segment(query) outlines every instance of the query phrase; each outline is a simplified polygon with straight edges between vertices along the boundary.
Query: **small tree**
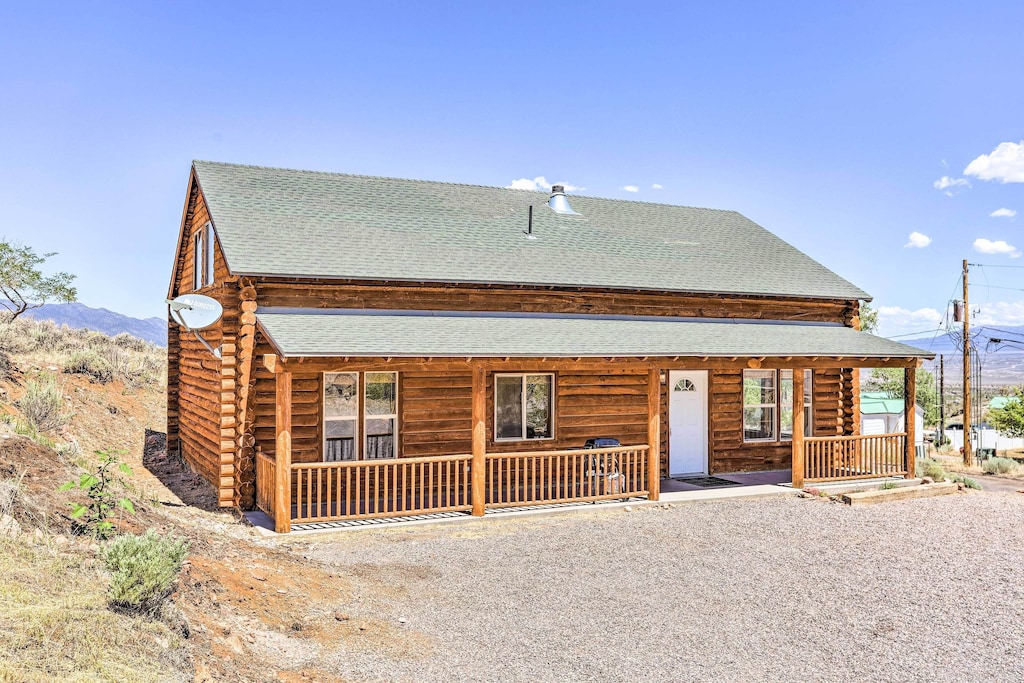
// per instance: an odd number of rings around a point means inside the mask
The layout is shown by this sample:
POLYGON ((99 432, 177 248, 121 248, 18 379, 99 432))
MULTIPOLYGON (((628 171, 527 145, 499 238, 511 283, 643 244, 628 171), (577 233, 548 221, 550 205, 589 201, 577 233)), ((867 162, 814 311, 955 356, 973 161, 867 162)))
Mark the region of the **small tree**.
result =
POLYGON ((878 328, 878 311, 872 307, 866 302, 860 305, 859 319, 860 317, 860 329, 865 332, 875 334, 878 328))
POLYGON ((1024 438, 1024 388, 1018 388, 1014 397, 1008 400, 1003 407, 991 409, 988 413, 987 420, 1001 435, 1012 438, 1024 438))
MULTIPOLYGON (((930 425, 938 422, 939 412, 939 398, 936 390, 934 374, 926 370, 920 368, 916 374, 916 402, 923 410, 925 424, 930 425)), ((871 377, 864 383, 869 390, 884 392, 892 399, 904 399, 904 370, 897 368, 880 368, 872 370, 871 377)))
POLYGON ((71 303, 77 300, 77 291, 72 285, 75 276, 65 272, 60 272, 45 278, 38 267, 56 253, 36 254, 32 247, 16 244, 5 239, 0 241, 0 307, 7 310, 1 317, 7 322, 12 321, 27 310, 37 308, 50 300, 65 303, 71 303))

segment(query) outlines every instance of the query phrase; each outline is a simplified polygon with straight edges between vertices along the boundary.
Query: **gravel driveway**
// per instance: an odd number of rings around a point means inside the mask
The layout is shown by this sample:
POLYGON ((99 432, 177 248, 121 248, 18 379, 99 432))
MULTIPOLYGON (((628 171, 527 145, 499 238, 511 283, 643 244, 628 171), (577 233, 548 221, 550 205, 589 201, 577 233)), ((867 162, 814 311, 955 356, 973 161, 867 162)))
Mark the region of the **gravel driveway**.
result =
POLYGON ((354 618, 384 619, 420 647, 353 650, 318 665, 354 681, 781 681, 1024 681, 1024 582, 1024 494, 973 492, 959 495, 852 508, 827 501, 784 498, 721 501, 541 518, 503 518, 468 524, 338 534, 292 545, 297 552, 329 564, 352 584, 359 598, 343 608, 354 618))

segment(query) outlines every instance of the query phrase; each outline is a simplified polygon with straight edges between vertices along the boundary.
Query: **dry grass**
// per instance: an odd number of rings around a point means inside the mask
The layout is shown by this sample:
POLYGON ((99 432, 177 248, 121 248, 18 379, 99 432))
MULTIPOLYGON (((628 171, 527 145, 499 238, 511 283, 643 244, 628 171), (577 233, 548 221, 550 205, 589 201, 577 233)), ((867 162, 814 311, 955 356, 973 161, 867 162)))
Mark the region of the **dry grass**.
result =
POLYGON ((51 321, 18 318, 8 323, 0 323, 0 350, 25 362, 60 366, 65 372, 86 374, 101 382, 120 380, 127 387, 134 388, 151 385, 166 386, 165 350, 153 344, 126 334, 110 337, 101 333, 82 329, 70 329, 66 325, 58 326, 51 321))
POLYGON ((74 546, 62 551, 54 545, 29 545, 20 540, 0 538, 0 653, 0 682, 105 681, 150 681, 183 680, 181 671, 189 667, 182 661, 181 636, 162 622, 117 614, 107 608, 107 580, 87 548, 74 546))

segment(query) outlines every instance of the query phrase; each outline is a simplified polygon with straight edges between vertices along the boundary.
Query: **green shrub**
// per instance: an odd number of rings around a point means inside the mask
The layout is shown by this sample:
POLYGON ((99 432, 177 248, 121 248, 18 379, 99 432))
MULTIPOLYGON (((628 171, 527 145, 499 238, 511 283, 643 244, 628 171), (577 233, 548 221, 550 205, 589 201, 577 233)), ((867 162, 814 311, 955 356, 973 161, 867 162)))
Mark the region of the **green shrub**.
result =
POLYGON ((116 496, 115 489, 124 490, 130 486, 118 473, 129 475, 133 473, 128 465, 119 461, 117 455, 102 451, 96 451, 99 460, 93 471, 82 474, 78 479, 67 482, 59 487, 59 491, 78 489, 84 492, 88 500, 86 504, 70 501, 72 519, 81 520, 80 524, 93 536, 104 540, 114 532, 114 524, 109 520, 112 514, 117 508, 134 514, 134 506, 129 498, 116 496))
POLYGON ((880 486, 880 490, 889 490, 897 488, 897 483, 890 481, 886 481, 888 482, 883 482, 880 486))
POLYGON ((105 545, 101 552, 104 563, 112 575, 108 598, 112 606, 126 611, 155 613, 172 591, 172 585, 187 555, 188 545, 186 539, 160 536, 151 529, 141 536, 127 535, 120 536, 105 545))
POLYGON ((930 458, 925 458, 916 460, 915 473, 917 477, 929 477, 936 481, 943 481, 946 477, 946 472, 940 463, 930 458))
POLYGON ((114 369, 106 359, 94 350, 81 350, 73 353, 65 364, 63 372, 68 373, 83 374, 103 384, 109 383, 114 377, 114 369))
POLYGON ((17 406, 27 421, 37 431, 50 431, 55 430, 69 423, 72 414, 64 411, 64 397, 54 375, 42 372, 37 380, 27 380, 25 393, 17 402, 17 406))
POLYGON ((1014 474, 1020 470, 1020 466, 1014 459, 998 457, 1000 458, 992 458, 984 462, 983 469, 986 473, 995 474, 1014 474))
POLYGON ((958 474, 953 474, 950 480, 955 483, 962 483, 966 487, 972 489, 980 490, 983 488, 974 480, 958 474))

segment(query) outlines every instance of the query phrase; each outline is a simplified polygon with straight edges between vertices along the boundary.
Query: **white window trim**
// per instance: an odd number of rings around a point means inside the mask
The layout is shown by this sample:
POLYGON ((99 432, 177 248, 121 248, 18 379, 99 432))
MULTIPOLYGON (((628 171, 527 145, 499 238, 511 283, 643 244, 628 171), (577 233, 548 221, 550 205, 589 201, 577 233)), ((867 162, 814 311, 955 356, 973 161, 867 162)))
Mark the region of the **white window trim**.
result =
POLYGON ((204 286, 208 286, 213 284, 215 279, 215 238, 212 223, 208 222, 205 226, 205 250, 204 261, 205 265, 204 276, 204 286))
POLYGON ((554 373, 546 372, 526 372, 522 373, 495 373, 493 377, 493 411, 492 434, 494 443, 504 442, 543 441, 550 441, 555 439, 555 397, 556 389, 554 373), (538 438, 526 438, 527 427, 526 420, 526 403, 527 399, 526 380, 527 376, 549 376, 551 390, 549 410, 551 424, 549 431, 551 436, 538 438), (498 429, 497 406, 497 385, 499 377, 519 377, 522 383, 521 402, 522 428, 521 437, 506 437, 500 439, 497 435, 498 429))
POLYGON ((215 278, 214 273, 214 246, 215 240, 212 223, 208 222, 193 234, 193 291, 198 291, 213 284, 215 278))
MULTIPOLYGON (((770 407, 774 409, 774 426, 775 436, 768 438, 747 438, 745 432, 745 414, 741 416, 741 428, 744 432, 743 443, 792 443, 792 434, 787 438, 783 438, 781 421, 782 405, 781 397, 782 391, 782 377, 783 369, 776 369, 775 373, 774 386, 775 404, 767 403, 749 404, 745 403, 745 380, 748 373, 765 372, 761 370, 744 370, 741 385, 744 395, 741 409, 744 413, 747 408, 761 408, 770 407)), ((805 394, 813 382, 813 370, 804 370, 805 376, 805 394)), ((810 408, 810 415, 813 420, 813 388, 810 392, 810 400, 804 402, 802 408, 805 410, 810 408)), ((805 437, 814 432, 809 420, 805 420, 805 437)))
POLYGON ((197 230, 193 235, 193 291, 197 291, 203 288, 203 281, 205 274, 204 256, 205 252, 204 241, 205 237, 205 229, 197 230))

